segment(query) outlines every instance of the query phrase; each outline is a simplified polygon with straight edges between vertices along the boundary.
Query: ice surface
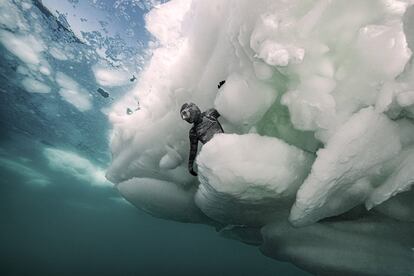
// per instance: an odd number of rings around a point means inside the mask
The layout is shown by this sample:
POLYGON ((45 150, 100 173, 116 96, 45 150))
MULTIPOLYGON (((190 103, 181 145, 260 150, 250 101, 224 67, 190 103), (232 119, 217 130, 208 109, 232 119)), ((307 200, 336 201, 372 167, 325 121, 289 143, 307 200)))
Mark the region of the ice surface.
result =
POLYGON ((112 87, 117 86, 121 86, 127 84, 132 75, 128 71, 120 69, 117 70, 112 68, 108 66, 96 65, 93 69, 93 70, 97 83, 103 86, 112 87))
MULTIPOLYGON (((227 1, 173 0, 152 10, 146 17, 147 28, 154 36, 151 59, 139 77, 135 88, 112 107, 109 118, 113 125, 111 137, 112 163, 107 172, 107 178, 114 182, 127 199, 155 216, 183 221, 199 221, 197 207, 210 218, 224 224, 240 224, 263 228, 264 252, 274 258, 287 260, 315 273, 354 275, 402 275, 414 269, 413 240, 413 207, 412 202, 414 127, 412 46, 414 40, 413 1, 364 0, 274 1, 231 0, 227 1), (220 121, 226 134, 216 136, 202 148, 197 159, 199 178, 192 177, 187 171, 189 144, 188 133, 190 126, 181 120, 178 111, 183 102, 195 102, 203 110, 214 107, 221 113, 220 121), (139 104, 140 109, 128 115, 125 111, 139 104), (225 79, 225 85, 218 90, 216 84, 225 79)), ((233 237, 250 239, 247 226, 244 236, 242 226, 233 237)))
MULTIPOLYGON (((28 23, 24 18, 19 12, 19 10, 12 2, 5 0, 1 0, 0 3, 0 23, 5 26, 8 26, 11 30, 22 29, 27 29, 26 24, 28 23)), ((21 2, 24 4, 31 4, 24 1, 21 2)))
POLYGON ((292 204, 296 191, 308 173, 313 160, 311 155, 276 138, 260 136, 256 134, 246 134, 242 135, 230 134, 218 134, 203 147, 197 158, 200 184, 196 197, 196 202, 202 211, 210 217, 226 224, 245 225, 262 225, 286 211, 286 207, 292 204))
POLYGON ((296 201, 291 210, 290 221, 296 225, 310 224, 323 218, 340 214, 363 202, 377 184, 375 177, 380 176, 384 165, 400 152, 401 148, 397 125, 384 115, 378 114, 371 108, 366 108, 353 115, 344 125, 335 132, 324 148, 319 150, 311 172, 297 193, 296 201))
POLYGON ((277 91, 269 85, 264 84, 254 79, 237 74, 232 74, 226 79, 226 83, 220 90, 214 102, 214 106, 225 119, 235 125, 246 126, 250 126, 256 123, 264 114, 273 103, 277 96, 277 91))
POLYGON ((38 38, 34 37, 33 35, 23 36, 15 35, 8 31, 0 30, 0 40, 3 45, 11 52, 19 58, 23 62, 35 65, 39 64, 41 59, 41 53, 45 50, 45 46, 40 43, 38 38))
POLYGON ((110 184, 105 178, 105 174, 103 169, 97 166, 90 161, 84 157, 74 152, 67 151, 62 149, 50 148, 45 148, 43 152, 49 163, 49 166, 54 170, 66 172, 71 175, 92 185, 103 186, 109 186, 110 184))
POLYGON ((34 93, 49 93, 51 90, 51 88, 47 85, 35 79, 29 77, 22 79, 22 85, 25 87, 26 91, 34 93))
POLYGON ((55 47, 51 47, 49 50, 49 52, 55 59, 63 61, 68 59, 67 54, 66 56, 65 52, 61 51, 59 48, 55 47))
POLYGON ((91 109, 92 105, 91 101, 91 97, 87 90, 83 88, 74 80, 65 74, 61 72, 56 72, 56 81, 59 86, 60 84, 61 90, 60 88, 59 93, 62 97, 65 100, 76 107, 80 111, 86 111, 91 109))

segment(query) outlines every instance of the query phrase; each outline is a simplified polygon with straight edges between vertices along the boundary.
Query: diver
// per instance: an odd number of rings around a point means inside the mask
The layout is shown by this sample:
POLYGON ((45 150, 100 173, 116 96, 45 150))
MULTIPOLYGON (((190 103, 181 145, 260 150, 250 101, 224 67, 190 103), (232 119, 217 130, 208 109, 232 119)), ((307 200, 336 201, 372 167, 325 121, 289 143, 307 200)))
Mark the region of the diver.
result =
POLYGON ((207 143, 215 134, 224 132, 221 125, 218 120, 218 118, 220 115, 216 109, 212 108, 202 113, 196 104, 192 103, 186 103, 182 105, 180 112, 182 119, 193 125, 189 132, 190 146, 190 151, 188 167, 189 173, 197 177, 197 174, 194 170, 193 166, 197 151, 199 141, 203 144, 207 143))

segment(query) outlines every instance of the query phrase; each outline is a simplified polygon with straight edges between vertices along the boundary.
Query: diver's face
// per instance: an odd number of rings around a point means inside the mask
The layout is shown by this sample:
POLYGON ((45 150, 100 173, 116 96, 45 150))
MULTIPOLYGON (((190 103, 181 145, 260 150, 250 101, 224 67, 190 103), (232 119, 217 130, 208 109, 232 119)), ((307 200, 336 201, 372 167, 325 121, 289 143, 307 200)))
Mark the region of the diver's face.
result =
POLYGON ((181 118, 189 123, 193 123, 194 121, 194 115, 192 114, 192 110, 188 108, 187 108, 181 111, 181 118))

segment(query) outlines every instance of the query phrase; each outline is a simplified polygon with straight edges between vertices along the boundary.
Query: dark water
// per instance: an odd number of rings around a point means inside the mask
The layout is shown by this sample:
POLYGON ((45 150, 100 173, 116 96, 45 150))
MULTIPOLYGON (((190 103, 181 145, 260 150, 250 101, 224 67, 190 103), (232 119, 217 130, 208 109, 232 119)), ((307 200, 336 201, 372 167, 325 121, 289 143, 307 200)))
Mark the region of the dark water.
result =
POLYGON ((1 275, 308 275, 288 264, 281 263, 262 256, 256 248, 218 236, 213 228, 201 225, 184 224, 154 218, 138 210, 121 199, 112 187, 94 187, 69 175, 50 171, 38 152, 38 145, 24 137, 14 136, 13 141, 2 140, 1 146, 14 156, 24 156, 48 177, 51 183, 44 188, 28 183, 26 177, 3 166, 0 171, 0 265, 1 275))
MULTIPOLYGON (((80 43, 64 23, 42 9, 39 1, 5 1, 10 5, 0 4, 3 12, 16 12, 26 19, 27 31, 1 23, 0 29, 13 35, 27 35, 33 32, 46 46, 56 43, 63 49, 78 53, 74 59, 60 61, 52 58, 46 50, 40 55, 49 63, 53 77, 55 72, 62 72, 74 79, 91 94, 92 107, 83 113, 58 95, 59 87, 53 78, 42 76, 0 43, 0 129, 0 275, 308 275, 289 264, 281 263, 265 257, 254 247, 220 237, 213 228, 201 225, 185 224, 154 218, 133 207, 121 198, 113 186, 93 184, 95 178, 76 166, 76 160, 57 167, 46 153, 49 148, 74 154, 103 170, 109 163, 108 135, 110 126, 101 110, 109 106, 126 91, 131 88, 132 83, 110 90, 110 97, 102 97, 96 92, 99 86, 94 80, 91 65, 100 61, 98 55, 88 52, 97 45, 80 43), (19 73, 19 66, 27 67, 34 78, 41 78, 52 88, 48 94, 28 93, 21 84, 24 74, 19 73), (30 29, 36 23, 41 25, 42 32, 37 33, 30 29), (32 3, 29 9, 24 8, 23 3, 32 3)), ((125 41, 118 37, 116 44, 107 33, 107 59, 114 61, 121 50, 133 54, 125 41)), ((133 64, 128 58, 123 65, 132 68, 145 60, 145 55, 133 64)), ((67 1, 72 5, 79 5, 79 1, 67 1)), ((142 37, 148 35, 142 31, 137 34, 142 37)), ((96 1, 105 5, 112 1, 96 1)), ((99 35, 89 33, 89 39, 99 35)), ((142 12, 133 16, 144 16, 142 12)), ((131 76, 136 72, 131 69, 131 76)))

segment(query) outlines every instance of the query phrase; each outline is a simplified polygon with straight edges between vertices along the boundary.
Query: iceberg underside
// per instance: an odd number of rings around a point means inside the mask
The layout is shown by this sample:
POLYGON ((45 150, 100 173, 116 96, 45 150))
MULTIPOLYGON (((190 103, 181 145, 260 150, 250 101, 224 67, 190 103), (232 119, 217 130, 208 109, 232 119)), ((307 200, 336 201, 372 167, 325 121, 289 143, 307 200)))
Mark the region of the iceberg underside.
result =
POLYGON ((111 144, 113 160, 106 177, 116 184, 121 194, 132 203, 155 216, 184 222, 205 223, 221 228, 222 235, 260 246, 261 251, 272 258, 291 262, 305 270, 321 275, 414 275, 414 194, 412 187, 414 180, 414 69, 412 65, 412 50, 414 46, 414 1, 380 0, 259 1, 237 0, 220 1, 173 0, 151 11, 147 16, 147 28, 158 41, 152 56, 134 89, 113 106, 109 117, 113 125, 111 144), (187 173, 189 146, 188 133, 190 126, 179 117, 179 109, 184 102, 194 102, 204 110, 213 107, 218 110, 225 134, 217 135, 201 148, 197 158, 198 178, 187 173), (141 109, 131 114, 124 111, 138 99, 141 109), (225 84, 218 91, 217 84, 226 79, 225 84))

